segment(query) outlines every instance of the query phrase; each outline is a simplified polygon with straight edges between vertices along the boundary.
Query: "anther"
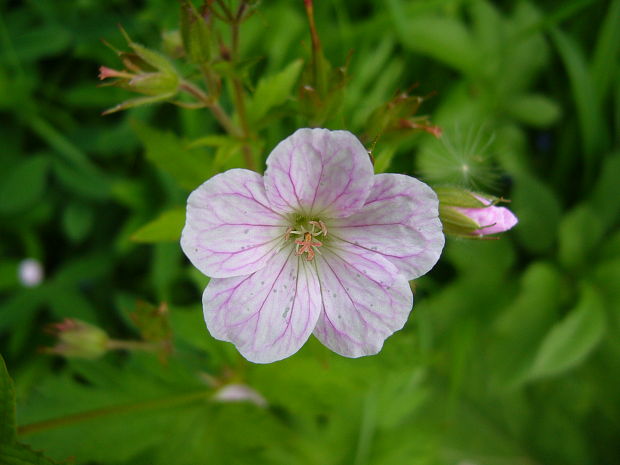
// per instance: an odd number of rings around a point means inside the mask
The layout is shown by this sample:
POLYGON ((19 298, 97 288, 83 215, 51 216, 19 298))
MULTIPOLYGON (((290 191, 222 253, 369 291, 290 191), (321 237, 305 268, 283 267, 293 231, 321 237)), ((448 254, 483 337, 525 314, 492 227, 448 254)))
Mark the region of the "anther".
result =
POLYGON ((313 235, 307 231, 304 235, 304 240, 295 240, 296 245, 297 243, 296 255, 302 255, 303 253, 307 253, 306 260, 310 261, 314 258, 315 254, 314 247, 319 247, 323 245, 321 242, 314 240, 313 235))

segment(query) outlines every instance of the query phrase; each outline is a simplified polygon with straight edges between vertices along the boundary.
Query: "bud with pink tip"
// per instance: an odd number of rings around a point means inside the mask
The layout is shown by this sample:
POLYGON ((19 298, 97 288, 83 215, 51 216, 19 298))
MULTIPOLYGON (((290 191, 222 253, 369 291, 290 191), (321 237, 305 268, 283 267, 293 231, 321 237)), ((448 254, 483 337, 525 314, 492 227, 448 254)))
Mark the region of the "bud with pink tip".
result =
POLYGON ((79 320, 67 318, 61 322, 53 324, 48 327, 49 332, 57 336, 57 342, 54 347, 42 349, 45 352, 60 355, 67 357, 73 357, 93 359, 98 358, 106 353, 108 349, 109 338, 106 332, 99 328, 79 320))
POLYGON ((512 228, 518 223, 518 219, 508 208, 495 206, 501 199, 494 198, 462 189, 454 188, 438 188, 436 191, 440 200, 440 215, 445 233, 462 237, 481 237, 504 232, 512 228))

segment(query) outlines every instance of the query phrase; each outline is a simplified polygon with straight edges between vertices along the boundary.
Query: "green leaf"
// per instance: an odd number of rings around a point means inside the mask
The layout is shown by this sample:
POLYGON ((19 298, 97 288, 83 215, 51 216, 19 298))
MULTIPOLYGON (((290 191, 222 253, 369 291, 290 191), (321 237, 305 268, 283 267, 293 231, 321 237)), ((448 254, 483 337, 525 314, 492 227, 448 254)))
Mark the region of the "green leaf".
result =
POLYGON ((605 231, 609 230, 617 221, 620 211, 620 184, 617 179, 620 179, 620 153, 614 153, 605 158, 603 161, 599 176, 588 200, 593 211, 595 212, 605 231))
POLYGON ((562 293, 566 286, 561 274, 556 267, 544 262, 535 262, 526 269, 521 278, 520 291, 509 306, 499 314, 499 318, 494 324, 496 335, 496 343, 487 349, 493 362, 493 376, 499 388, 513 388, 521 384, 534 358, 536 346, 556 320, 558 311, 561 305, 562 293))
POLYGON ((508 103, 507 112, 512 116, 522 122, 537 127, 545 127, 554 123, 560 115, 560 107, 553 101, 546 96, 534 94, 518 95, 508 103))
POLYGON ((428 55, 468 75, 475 75, 478 69, 477 64, 478 60, 476 47, 469 31, 462 22, 455 18, 426 15, 414 16, 407 13, 401 0, 389 0, 387 4, 394 27, 404 46, 412 51, 428 55))
POLYGON ((107 179, 103 174, 89 170, 80 166, 72 166, 68 163, 56 159, 53 164, 53 171, 56 176, 62 185, 67 189, 82 197, 98 201, 107 199, 110 194, 110 185, 107 179))
POLYGON ((72 241, 77 242, 81 241, 88 233, 92 227, 94 218, 93 215, 93 211, 85 205, 78 203, 70 203, 64 210, 62 220, 65 233, 72 241))
POLYGON ((604 303, 596 289, 588 285, 583 285, 579 301, 574 309, 561 321, 552 328, 543 340, 527 378, 531 380, 560 374, 582 363, 601 341, 605 328, 605 322, 604 303))
POLYGON ((0 463, 3 465, 53 465, 57 463, 45 457, 42 453, 34 451, 25 445, 15 443, 13 444, 0 444, 0 463))
POLYGON ((283 104, 290 98, 303 66, 303 60, 295 60, 279 73, 264 78, 259 82, 252 98, 248 105, 248 117, 253 124, 259 124, 268 112, 273 108, 283 104))
POLYGON ((591 256, 591 253, 598 244, 602 237, 603 233, 603 226, 601 220, 588 204, 583 203, 577 206, 562 219, 559 230, 559 248, 558 253, 560 262, 569 269, 576 269, 586 264, 591 256))
POLYGON ((546 184, 531 176, 524 173, 517 176, 515 184, 511 207, 519 219, 519 224, 515 227, 515 232, 524 246, 532 252, 541 253, 550 249, 556 240, 557 230, 561 215, 561 206, 555 193, 546 184))
POLYGON ((150 243, 178 241, 180 239, 181 231, 185 222, 185 208, 175 208, 164 212, 154 220, 148 223, 142 227, 131 236, 132 241, 150 243))
POLYGON ((599 33, 597 42, 590 68, 595 91, 599 102, 604 102, 614 78, 614 72, 610 71, 610 63, 615 63, 620 49, 620 21, 620 0, 614 0, 610 5, 599 33))
POLYGON ((33 62, 47 56, 53 55, 58 53, 65 49, 71 42, 71 35, 68 30, 57 25, 48 25, 44 26, 31 27, 14 34, 12 38, 13 51, 3 46, 0 53, 0 63, 5 63, 10 62, 10 51, 14 52, 21 63, 33 62))
POLYGON ((7 214, 15 213, 24 210, 33 205, 39 200, 45 191, 47 176, 49 169, 49 161, 47 157, 41 156, 35 156, 22 161, 10 171, 5 176, 0 185, 0 213, 7 214))
MULTIPOLYGON (((0 444, 5 444, 14 442, 16 438, 15 419, 15 397, 13 385, 8 373, 4 359, 0 354, 0 444)), ((0 463, 5 463, 1 461, 0 463)))
POLYGON ((156 166, 173 177, 182 188, 192 190, 205 181, 210 172, 210 161, 205 158, 203 153, 198 151, 189 151, 178 137, 171 132, 163 132, 148 126, 134 119, 132 127, 144 145, 146 152, 146 157, 156 166))
POLYGON ((580 124, 582 143, 586 165, 586 179, 593 175, 595 157, 599 155, 600 150, 607 138, 606 127, 602 119, 602 113, 596 97, 595 85, 589 71, 580 45, 570 37, 554 27, 551 31, 551 35, 566 68, 568 74, 580 124))

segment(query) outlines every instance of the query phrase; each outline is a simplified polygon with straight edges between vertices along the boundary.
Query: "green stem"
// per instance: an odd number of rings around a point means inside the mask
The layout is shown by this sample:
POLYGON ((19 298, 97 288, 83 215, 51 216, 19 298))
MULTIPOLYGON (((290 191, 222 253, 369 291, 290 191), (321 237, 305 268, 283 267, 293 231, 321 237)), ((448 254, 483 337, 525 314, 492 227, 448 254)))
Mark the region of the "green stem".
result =
POLYGON ((140 341, 126 340, 117 340, 113 339, 107 341, 106 347, 111 350, 139 350, 152 351, 157 350, 160 346, 160 344, 140 341))
POLYGON ((192 95, 207 106, 212 112, 215 117, 225 130, 234 137, 243 138, 243 133, 238 129, 230 118, 219 104, 219 103, 212 99, 199 88, 193 84, 187 81, 181 81, 180 88, 192 95))
MULTIPOLYGON (((247 141, 250 136, 250 132, 245 103, 245 94, 241 80, 236 76, 232 78, 233 91, 237 113, 243 134, 243 138, 247 141)), ((231 54, 231 59, 234 64, 237 63, 239 51, 239 27, 242 21, 246 6, 245 2, 242 2, 234 18, 231 23, 232 47, 231 54)), ((254 162, 250 145, 246 142, 243 146, 242 150, 245 163, 247 168, 253 170, 255 169, 254 162)))
POLYGON ((57 418, 42 421, 21 426, 18 427, 18 434, 22 436, 48 430, 71 425, 98 418, 114 415, 143 411, 160 409, 180 405, 207 398, 211 395, 211 391, 202 390, 197 392, 188 393, 180 395, 122 405, 101 408, 57 418))
POLYGON ((313 79, 319 95, 323 96, 325 92, 325 84, 322 55, 321 45, 314 18, 313 0, 304 0, 306 12, 308 19, 311 36, 312 46, 312 63, 313 79))

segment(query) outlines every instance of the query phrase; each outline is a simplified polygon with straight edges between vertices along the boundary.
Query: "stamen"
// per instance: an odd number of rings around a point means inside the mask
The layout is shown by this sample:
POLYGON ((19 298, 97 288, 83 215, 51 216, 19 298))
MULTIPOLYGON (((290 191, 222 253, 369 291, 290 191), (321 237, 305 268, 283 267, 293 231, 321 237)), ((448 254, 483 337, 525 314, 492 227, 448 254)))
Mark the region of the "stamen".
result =
POLYGON ((315 248, 323 245, 321 242, 314 240, 312 233, 306 232, 304 235, 304 240, 294 240, 297 245, 296 251, 296 255, 302 255, 303 253, 307 253, 306 260, 310 261, 314 258, 315 254, 315 248))
POLYGON ((313 226, 312 231, 312 235, 315 236, 320 235, 318 234, 323 234, 323 236, 327 236, 328 230, 327 232, 327 228, 325 224, 322 220, 317 220, 319 221, 309 221, 309 225, 310 224, 313 226), (315 226, 321 229, 320 230, 320 231, 316 233, 314 232, 314 228, 315 226))

